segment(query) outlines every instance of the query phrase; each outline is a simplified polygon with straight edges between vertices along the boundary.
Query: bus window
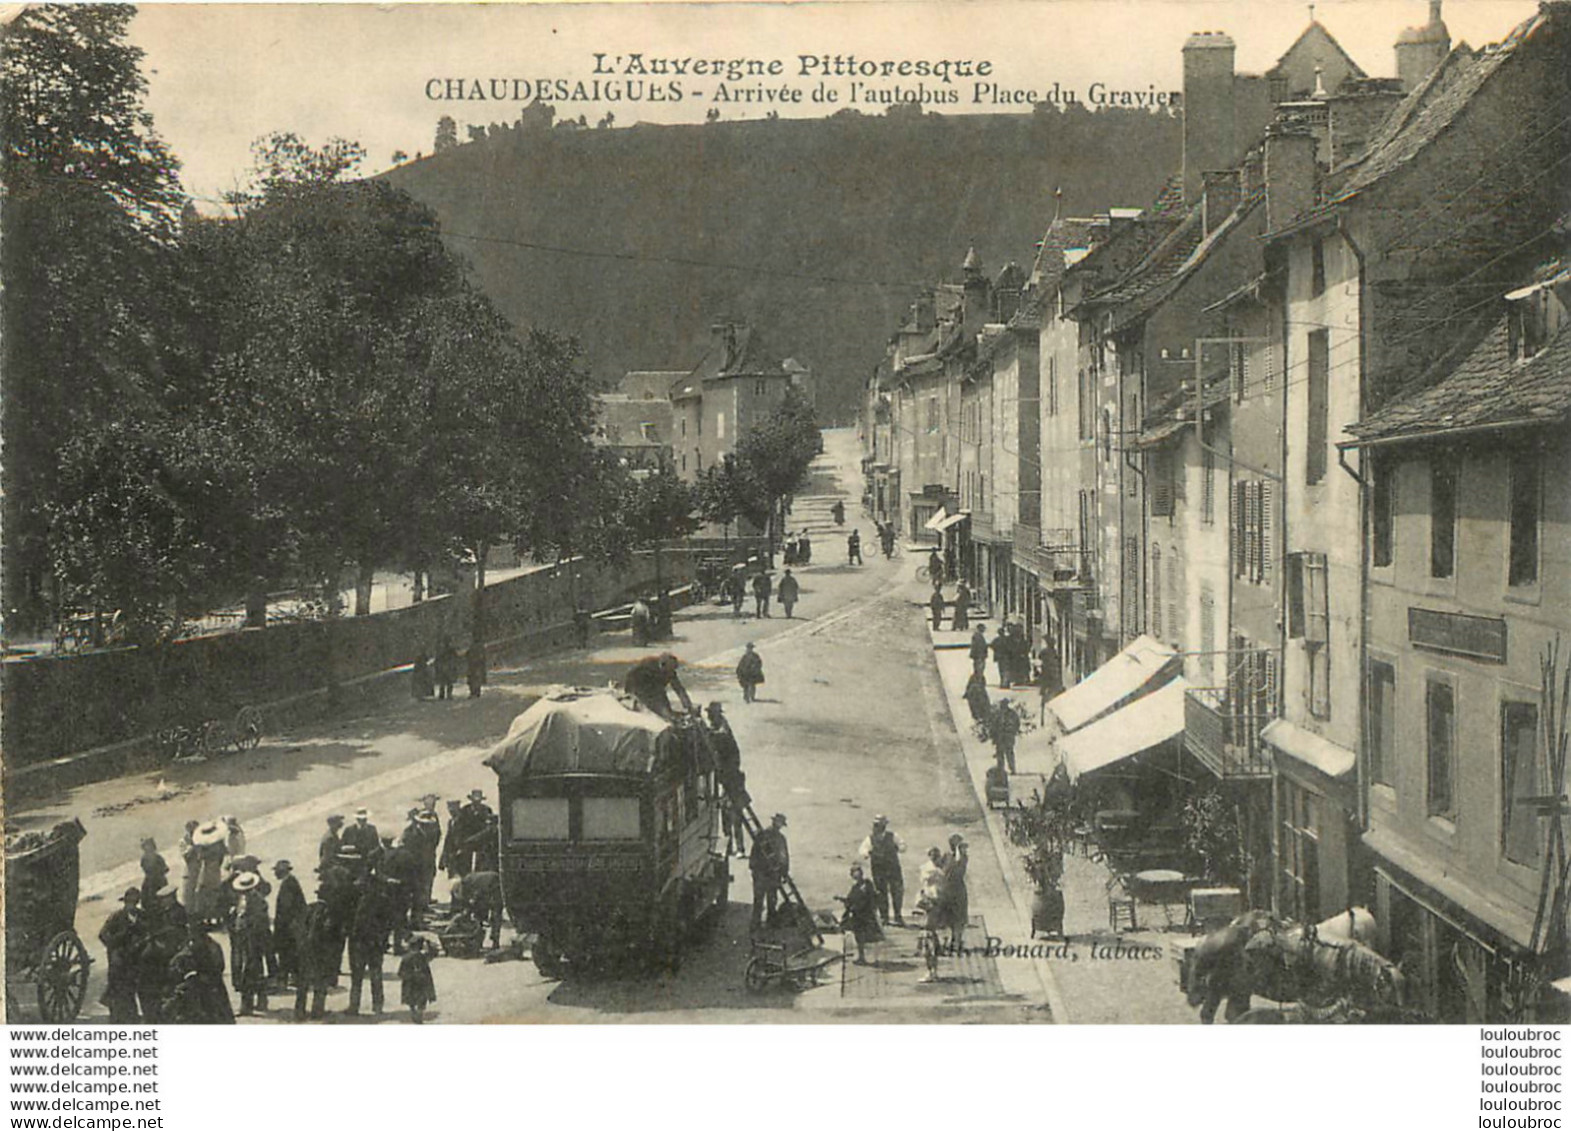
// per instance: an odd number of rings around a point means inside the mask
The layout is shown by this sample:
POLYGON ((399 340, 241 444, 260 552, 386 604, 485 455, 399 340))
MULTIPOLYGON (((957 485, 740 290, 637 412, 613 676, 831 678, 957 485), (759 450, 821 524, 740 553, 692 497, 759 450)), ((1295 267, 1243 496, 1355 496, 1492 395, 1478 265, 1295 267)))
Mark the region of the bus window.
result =
POLYGON ((640 803, 637 797, 585 797, 582 801, 582 838, 586 840, 637 840, 641 837, 640 803))
POLYGON ((512 801, 512 840, 567 840, 569 836, 569 801, 565 798, 517 798, 512 801))

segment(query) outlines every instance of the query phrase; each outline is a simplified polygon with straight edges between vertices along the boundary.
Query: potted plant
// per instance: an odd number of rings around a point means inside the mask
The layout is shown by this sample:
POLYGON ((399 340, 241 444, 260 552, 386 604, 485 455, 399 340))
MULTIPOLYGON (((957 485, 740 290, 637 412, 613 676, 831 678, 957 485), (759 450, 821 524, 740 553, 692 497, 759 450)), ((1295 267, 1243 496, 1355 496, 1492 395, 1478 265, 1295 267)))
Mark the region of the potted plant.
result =
POLYGON ((1012 844, 1028 849, 1022 858, 1024 869, 1033 886, 1031 913, 1033 939, 1039 932, 1051 937, 1063 937, 1064 899, 1061 884, 1064 868, 1063 853, 1073 826, 1071 811, 1073 794, 1066 780, 1061 783, 1055 775, 1045 795, 1034 791, 1030 804, 1020 804, 1006 814, 1006 830, 1012 844))

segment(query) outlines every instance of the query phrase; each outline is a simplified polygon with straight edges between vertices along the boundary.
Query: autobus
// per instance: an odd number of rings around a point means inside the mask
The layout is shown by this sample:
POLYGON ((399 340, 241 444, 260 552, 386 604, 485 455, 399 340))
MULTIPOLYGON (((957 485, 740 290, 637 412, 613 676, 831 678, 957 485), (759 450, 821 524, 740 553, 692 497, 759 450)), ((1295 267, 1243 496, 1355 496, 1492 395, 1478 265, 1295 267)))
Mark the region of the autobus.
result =
POLYGON ((537 935, 532 956, 546 977, 636 960, 675 970, 684 945, 724 916, 730 879, 720 820, 722 798, 698 721, 671 723, 613 690, 559 689, 549 692, 519 716, 485 762, 498 776, 503 894, 509 916, 520 930, 537 935))

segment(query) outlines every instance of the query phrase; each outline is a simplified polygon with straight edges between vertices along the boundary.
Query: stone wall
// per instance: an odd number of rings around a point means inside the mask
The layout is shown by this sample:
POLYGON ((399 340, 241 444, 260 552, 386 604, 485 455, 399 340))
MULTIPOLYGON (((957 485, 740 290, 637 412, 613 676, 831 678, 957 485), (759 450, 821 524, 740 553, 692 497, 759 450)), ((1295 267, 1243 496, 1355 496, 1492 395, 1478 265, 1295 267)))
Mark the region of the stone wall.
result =
MULTIPOLYGON (((190 639, 157 649, 126 648, 10 662, 3 665, 3 762, 7 772, 133 739, 175 724, 195 725, 209 718, 231 716, 241 705, 267 705, 326 690, 331 698, 342 686, 413 661, 418 653, 434 654, 445 638, 461 651, 469 646, 474 605, 473 590, 434 598, 408 608, 361 616, 247 629, 190 639)), ((485 621, 489 648, 544 649, 572 638, 575 577, 595 610, 618 604, 655 582, 653 553, 642 552, 622 571, 574 562, 540 569, 487 586, 485 621)), ((686 548, 660 551, 660 574, 668 587, 684 585, 693 578, 696 553, 686 548)))

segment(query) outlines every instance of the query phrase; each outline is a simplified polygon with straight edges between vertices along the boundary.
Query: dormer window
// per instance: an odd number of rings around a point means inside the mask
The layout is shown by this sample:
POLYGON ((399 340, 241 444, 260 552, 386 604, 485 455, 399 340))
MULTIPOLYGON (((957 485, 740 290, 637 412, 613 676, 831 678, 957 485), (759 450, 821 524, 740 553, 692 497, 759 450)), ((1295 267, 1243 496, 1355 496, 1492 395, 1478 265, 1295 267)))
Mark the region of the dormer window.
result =
POLYGON ((1547 288, 1536 288, 1526 295, 1511 302, 1509 323, 1510 337, 1510 354, 1514 361, 1526 360, 1534 356, 1542 350, 1549 337, 1549 309, 1550 293, 1547 288))

